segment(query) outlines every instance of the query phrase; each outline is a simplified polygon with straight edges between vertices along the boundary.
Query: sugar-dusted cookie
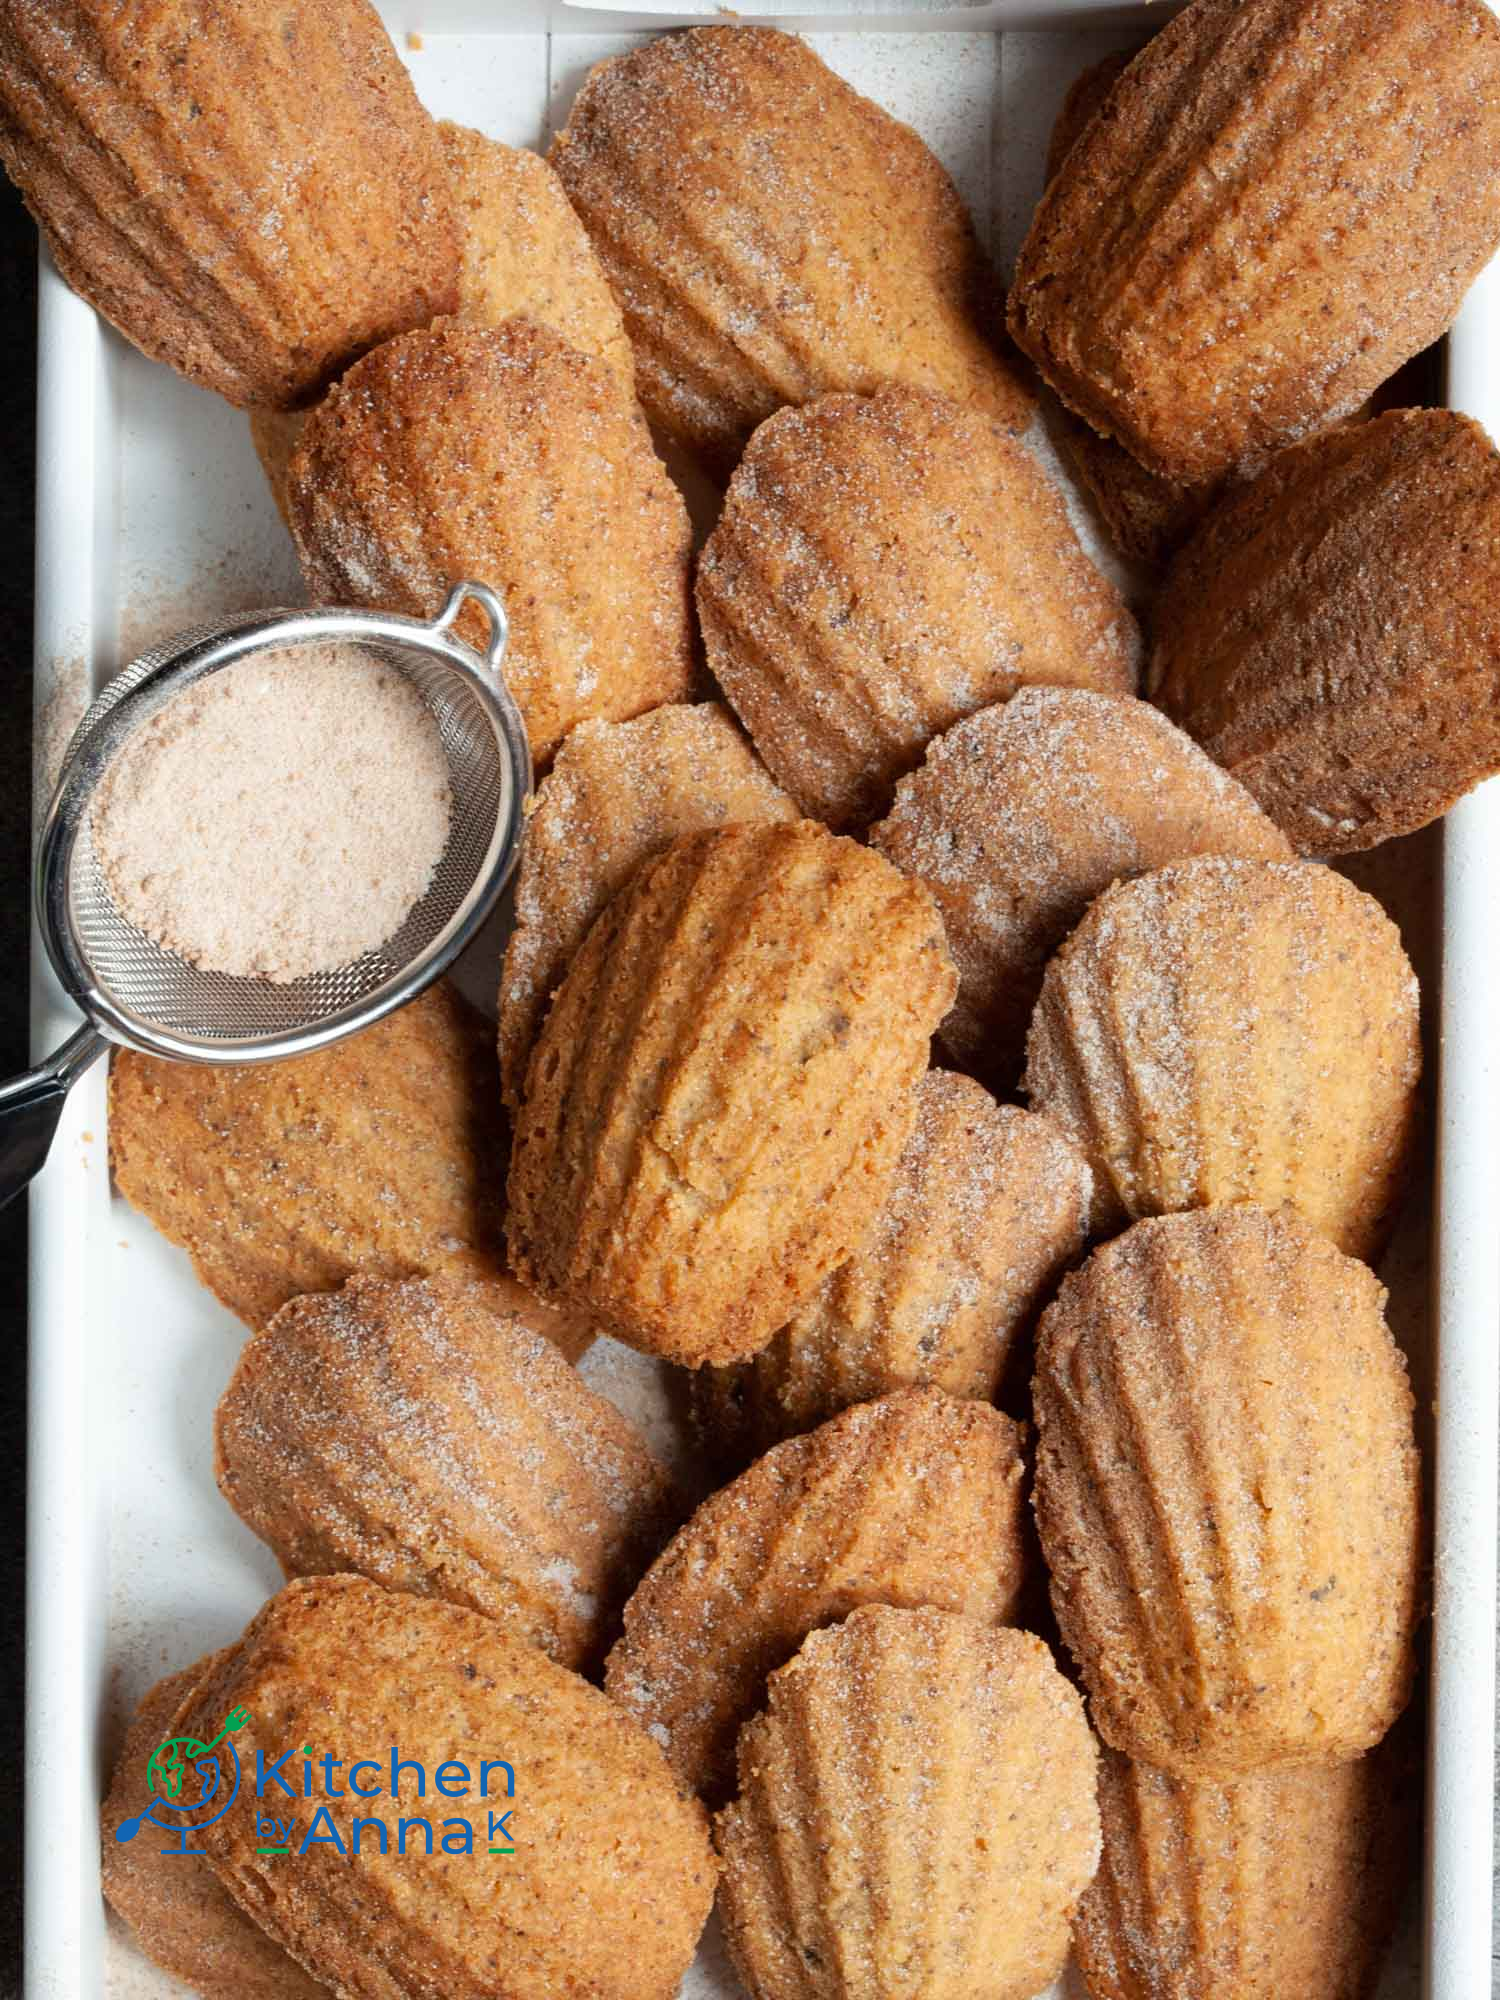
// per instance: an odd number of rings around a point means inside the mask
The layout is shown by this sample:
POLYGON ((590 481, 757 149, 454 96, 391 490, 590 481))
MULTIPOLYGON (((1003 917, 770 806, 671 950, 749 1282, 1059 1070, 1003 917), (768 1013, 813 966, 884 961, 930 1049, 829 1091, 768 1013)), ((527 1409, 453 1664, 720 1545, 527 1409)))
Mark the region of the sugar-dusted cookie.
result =
POLYGON ((1088 1687, 1093 1725, 1112 1747, 1194 1782, 1352 1758, 1381 1740, 1408 1700, 1421 1587, 1420 1476, 1407 1371, 1382 1315, 1385 1294, 1370 1271, 1295 1220, 1241 1205, 1143 1221, 1097 1252, 1065 1282, 1038 1329, 1035 1411, 1039 1434, 1035 1506, 1059 1627, 1088 1687))

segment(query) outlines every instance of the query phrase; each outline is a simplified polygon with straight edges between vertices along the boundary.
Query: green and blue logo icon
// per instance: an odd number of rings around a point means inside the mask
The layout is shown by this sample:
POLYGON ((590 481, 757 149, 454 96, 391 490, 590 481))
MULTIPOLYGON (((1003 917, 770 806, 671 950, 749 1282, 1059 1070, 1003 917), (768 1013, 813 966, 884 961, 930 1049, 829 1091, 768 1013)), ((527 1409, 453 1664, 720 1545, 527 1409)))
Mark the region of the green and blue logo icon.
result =
MULTIPOLYGON (((477 1771, 464 1759, 450 1756, 431 1775, 420 1760, 403 1758, 396 1745, 380 1757, 349 1762, 304 1745, 271 1758, 256 1748, 253 1787, 257 1852, 265 1857, 330 1846, 351 1859, 372 1845, 380 1852, 513 1855, 512 1808, 494 1810, 492 1798, 514 1799, 514 1767, 502 1759, 480 1758, 477 1771), (307 1827, 299 1827, 297 1814, 271 1809, 279 1798, 315 1807, 307 1827), (430 1779, 433 1802, 409 1817, 398 1809, 408 1796, 427 1801, 430 1779), (451 1811, 452 1803, 468 1804, 476 1794, 483 1811, 477 1816, 451 1811), (398 1806, 395 1824, 378 1806, 384 1796, 398 1806), (349 1801, 337 1818, 328 1801, 349 1801), (357 1817, 354 1800, 371 1808, 357 1817)), ((236 1705, 208 1744, 191 1737, 166 1738, 150 1753, 146 1773, 151 1802, 144 1811, 118 1826, 116 1839, 129 1843, 149 1822, 176 1838, 162 1853, 200 1856, 205 1850, 189 1845, 189 1835, 204 1831, 233 1807, 243 1787, 241 1761, 232 1737, 249 1723, 249 1711, 236 1705)))
POLYGON ((242 1707, 230 1710, 216 1736, 207 1744, 193 1737, 167 1738, 153 1750, 147 1764, 147 1784, 153 1796, 146 1810, 118 1826, 116 1837, 121 1843, 131 1842, 148 1822, 177 1837, 177 1844, 161 1851, 172 1854, 201 1854, 204 1850, 188 1846, 188 1834, 201 1832, 227 1812, 239 1794, 242 1776, 238 1752, 231 1739, 250 1719, 242 1707))

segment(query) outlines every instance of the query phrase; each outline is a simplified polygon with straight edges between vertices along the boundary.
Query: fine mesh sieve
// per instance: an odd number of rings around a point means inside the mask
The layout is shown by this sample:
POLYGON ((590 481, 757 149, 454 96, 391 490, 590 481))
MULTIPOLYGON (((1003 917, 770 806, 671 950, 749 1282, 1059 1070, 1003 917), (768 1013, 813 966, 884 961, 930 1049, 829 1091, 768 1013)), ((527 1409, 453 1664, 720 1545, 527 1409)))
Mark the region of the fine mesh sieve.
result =
POLYGON ((501 676, 507 626, 501 600, 484 585, 456 585, 438 618, 429 623, 392 614, 339 610, 261 612, 200 627, 134 662, 107 686, 79 724, 41 834, 35 900, 44 946, 62 984, 88 1023, 41 1068, 0 1087, 0 1203, 18 1191, 43 1162, 68 1085, 110 1041, 163 1057, 237 1064, 307 1053, 371 1023, 415 996, 444 970, 478 931, 500 896, 518 857, 531 769, 524 726, 501 676), (128 737, 184 690, 257 653, 341 641, 399 671, 422 696, 446 752, 452 807, 448 840, 427 891, 384 945, 346 964, 287 983, 209 972, 163 949, 120 913, 105 883, 89 820, 98 782, 128 737), (482 655, 455 635, 455 623, 471 601, 488 617, 489 639, 482 655))

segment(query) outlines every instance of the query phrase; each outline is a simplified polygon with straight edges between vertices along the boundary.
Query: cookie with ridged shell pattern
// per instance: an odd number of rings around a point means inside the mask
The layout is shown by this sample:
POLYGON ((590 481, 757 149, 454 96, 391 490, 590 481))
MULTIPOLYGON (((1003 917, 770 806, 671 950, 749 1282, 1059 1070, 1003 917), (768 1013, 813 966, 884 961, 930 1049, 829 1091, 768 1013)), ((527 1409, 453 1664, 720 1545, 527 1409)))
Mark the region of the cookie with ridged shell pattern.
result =
POLYGON ((1139 665, 1140 637, 1125 603, 1081 548, 1059 493, 1027 450, 983 412, 919 391, 893 386, 870 396, 830 395, 771 416, 751 439, 699 561, 696 596, 709 665, 772 772, 810 815, 841 829, 863 826, 888 807, 894 783, 917 763, 928 741, 962 717, 1034 682, 1087 687, 1105 694, 1133 694, 1139 665))
POLYGON ((506 946, 499 992, 499 1041, 502 1087, 512 1111, 520 1101, 528 1057, 548 1005, 594 920, 639 867, 680 836, 730 823, 798 818, 797 808, 772 780, 722 703, 666 704, 628 722, 582 722, 569 735, 531 801, 514 894, 515 925, 506 946))
POLYGON ((660 1748, 596 1688, 477 1612, 344 1575, 294 1581, 270 1600, 175 1716, 169 1733, 211 1739, 233 1706, 244 1711, 235 1744, 246 1768, 307 1743, 318 1752, 300 1826, 322 1811, 342 1844, 298 1842, 291 1853, 266 1855, 252 1787, 198 1836, 219 1882, 284 1947, 338 1992, 391 2000, 418 1994, 446 2000, 493 2000, 502 1964, 504 1992, 516 2000, 547 2000, 571 1989, 609 2000, 674 2000, 713 1903, 716 1868, 704 1812, 678 1789, 660 1748), (406 1776, 401 1797, 354 1798, 335 1773, 375 1754, 386 1770, 388 1745, 429 1775, 449 1766, 442 1815, 425 1802, 437 1829, 430 1855, 418 1830, 398 1853, 394 1820, 422 1806, 406 1776), (482 1847, 468 1856, 439 1848, 443 1817, 463 1819, 483 1843, 490 1812, 511 1814, 503 1829, 514 1849, 491 1871, 482 1847), (388 1851, 365 1827, 356 1865, 350 1865, 354 1820, 372 1815, 391 1826, 388 1851), (481 1792, 480 1760, 509 1760, 513 1781, 492 1769, 481 1792))
POLYGON ((1420 1473, 1407 1368, 1383 1318, 1384 1291, 1370 1271, 1297 1221, 1242 1205, 1145 1220, 1100 1249, 1066 1281, 1038 1328, 1034 1399, 1038 1446, 1034 1503, 1059 1629, 1086 1682, 1093 1725, 1110 1746, 1192 1783, 1349 1759, 1378 1744, 1405 1707, 1414 1667, 1413 1636, 1422 1598, 1420 1473))
POLYGON ((1099 1797, 1103 1837, 1101 1865, 1074 1918, 1074 1946, 1089 2000, 1286 2000, 1287 1996, 1316 1993, 1334 2000, 1369 2000, 1415 1859, 1410 1840, 1419 1823, 1419 1776, 1404 1770, 1403 1748, 1392 1739, 1368 1755, 1349 1762, 1192 1785, 1107 1750, 1100 1758, 1099 1797))
POLYGON ((767 1710, 747 1725, 739 1741, 740 1795, 716 1820, 724 1871, 720 1905, 730 1950, 753 2000, 880 2000, 917 1991, 933 2000, 1029 2000, 1063 1969, 1070 1915, 1098 1860, 1099 1823, 1094 1794, 1096 1752, 1079 1700, 1040 1639, 940 1611, 869 1607, 809 1639, 795 1659, 771 1678, 767 1710))
POLYGON ((625 1609, 624 1633, 606 1663, 606 1690, 663 1744, 679 1777, 711 1799, 724 1797, 732 1783, 735 1734, 762 1700, 767 1676, 794 1652, 811 1629, 837 1621, 863 1603, 933 1604, 995 1626, 1013 1618, 1024 1579, 1021 1428, 986 1404, 916 1387, 845 1410, 817 1429, 776 1446, 702 1504, 647 1573, 625 1609))
POLYGON ((926 1069, 931 1036, 956 986, 932 898, 879 856, 808 821, 735 826, 678 840, 637 874, 596 920, 552 1004, 531 1055, 512 1148, 507 1229, 512 1263, 525 1284, 643 1351, 690 1364, 740 1359, 762 1346, 866 1236, 885 1198, 916 1116, 915 1086, 926 1069))
POLYGON ((392 1278, 440 1271, 481 1285, 494 1309, 517 1317, 575 1360, 593 1337, 585 1321, 543 1305, 510 1274, 505 1257, 502 1203, 507 1141, 497 1092, 492 1028, 445 979, 387 1018, 318 1052, 274 1063, 233 1066, 177 1063, 121 1049, 112 1061, 109 1089, 110 1165, 118 1191, 173 1243, 188 1251, 197 1277, 229 1311, 254 1329, 299 1294, 335 1291, 356 1271, 392 1278))
POLYGON ((776 409, 833 390, 867 392, 890 380, 954 396, 1019 433, 1029 422, 1033 399, 991 338, 998 316, 998 288, 953 181, 918 135, 847 85, 801 39, 774 29, 709 26, 657 37, 591 69, 548 156, 591 237, 622 308, 635 353, 637 390, 651 418, 727 478, 755 426, 776 409))
MULTIPOLYGON (((591 717, 622 719, 688 695, 694 676, 688 570, 692 534, 683 502, 656 454, 640 410, 610 363, 577 350, 542 322, 519 314, 495 328, 449 319, 383 344, 349 370, 308 417, 286 473, 286 511, 310 595, 316 602, 370 606, 428 618, 438 613, 456 579, 481 578, 502 594, 510 623, 505 679, 523 715, 534 762, 544 769, 570 728, 591 717)), ((484 618, 471 604, 456 628, 476 643, 488 637, 484 618)))
POLYGON ((216 1477, 226 1501, 274 1551, 288 1576, 357 1572, 388 1586, 460 1603, 499 1620, 560 1663, 583 1671, 601 1664, 632 1586, 680 1519, 672 1481, 635 1428, 609 1401, 590 1390, 554 1347, 520 1320, 491 1310, 481 1289, 436 1276, 395 1280, 355 1276, 338 1292, 294 1299, 248 1341, 215 1414, 216 1477))
POLYGON ((293 408, 311 401, 344 368, 375 344, 457 306, 458 234, 438 137, 375 9, 364 0, 304 0, 291 17, 251 0, 161 0, 144 12, 95 0, 20 0, 0 14, 0 159, 39 223, 61 276, 136 347, 235 404, 293 408))
POLYGON ((1018 258, 1007 307, 1010 332, 1073 411, 1165 479, 1193 483, 1252 473, 1273 452, 1350 415, 1407 360, 1441 336, 1500 239, 1500 25, 1478 0, 1195 0, 1151 39, 1114 85, 1049 184, 1018 258))
POLYGON ((1091 901, 1115 881, 1202 852, 1290 860, 1291 845, 1240 786, 1147 702, 1108 700, 1084 689, 1028 688, 956 725, 930 745, 923 765, 900 783, 892 810, 871 832, 872 845, 927 886, 938 903, 959 975, 958 997, 940 1032, 950 1057, 999 1090, 1013 1085, 1022 1063, 1026 1033, 1048 959, 1084 915, 1091 901))
POLYGON ((1154 613, 1152 679, 1154 698, 1254 795, 1302 853, 1325 858, 1364 849, 1427 825, 1500 765, 1500 453, 1479 424, 1455 411, 1397 410, 1281 453, 1259 477, 1218 505, 1173 563, 1154 613))
POLYGON ((1100 896, 1048 965, 1028 1036, 1023 1092, 1078 1142, 1094 1169, 1094 1234, 1109 1233, 1131 1218, 1235 1201, 1292 1210, 1350 1254, 1373 1258, 1389 1235, 1409 1167, 1421 1062, 1418 983, 1395 927, 1375 900, 1321 864, 1201 856, 1119 883, 1100 896))
POLYGON ((695 1412, 719 1461, 742 1459, 856 1404, 905 1386, 933 1385, 955 1396, 1010 1401, 1021 1396, 1017 1360, 1036 1315, 1083 1246, 1092 1175, 1081 1153, 1046 1118, 994 1100, 977 1082, 950 1071, 932 1069, 917 1086, 918 1116, 885 1204, 867 1242, 755 1356, 730 1368, 701 1368, 694 1375, 695 1412))

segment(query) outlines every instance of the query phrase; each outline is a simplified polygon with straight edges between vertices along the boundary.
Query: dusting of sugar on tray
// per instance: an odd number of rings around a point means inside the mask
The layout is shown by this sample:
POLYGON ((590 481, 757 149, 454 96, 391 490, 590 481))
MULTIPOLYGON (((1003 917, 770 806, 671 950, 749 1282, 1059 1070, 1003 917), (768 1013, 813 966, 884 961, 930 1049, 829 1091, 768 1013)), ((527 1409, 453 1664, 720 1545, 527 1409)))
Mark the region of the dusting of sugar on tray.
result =
POLYGON ((396 669, 352 646, 323 644, 264 651, 225 669, 174 699, 131 737, 104 774, 92 812, 92 832, 105 881, 120 913, 164 948, 210 971, 287 982, 357 960, 389 939, 427 890, 446 844, 452 808, 446 757, 435 722, 414 688, 396 669))

